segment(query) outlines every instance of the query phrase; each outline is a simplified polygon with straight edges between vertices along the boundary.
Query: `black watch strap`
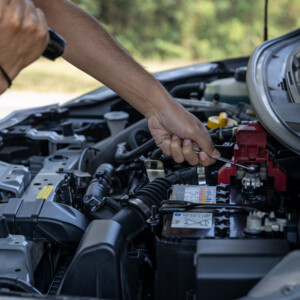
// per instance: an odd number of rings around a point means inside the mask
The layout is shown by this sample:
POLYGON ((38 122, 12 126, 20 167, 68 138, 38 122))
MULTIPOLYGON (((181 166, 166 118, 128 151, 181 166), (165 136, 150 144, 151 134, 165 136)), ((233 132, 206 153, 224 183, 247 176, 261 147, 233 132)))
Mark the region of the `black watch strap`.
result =
POLYGON ((53 30, 50 28, 48 28, 49 34, 49 42, 47 47, 43 54, 43 56, 51 60, 54 60, 59 57, 63 54, 66 43, 66 41, 58 34, 53 30))

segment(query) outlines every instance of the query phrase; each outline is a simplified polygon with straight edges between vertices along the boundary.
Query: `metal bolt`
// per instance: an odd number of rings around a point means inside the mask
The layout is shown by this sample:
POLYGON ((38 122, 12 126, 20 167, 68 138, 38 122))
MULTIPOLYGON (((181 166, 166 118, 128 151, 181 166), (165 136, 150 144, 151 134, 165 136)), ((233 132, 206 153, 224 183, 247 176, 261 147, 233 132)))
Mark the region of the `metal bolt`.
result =
POLYGON ((287 296, 292 294, 295 288, 295 286, 291 285, 287 285, 283 287, 281 291, 283 295, 287 296))

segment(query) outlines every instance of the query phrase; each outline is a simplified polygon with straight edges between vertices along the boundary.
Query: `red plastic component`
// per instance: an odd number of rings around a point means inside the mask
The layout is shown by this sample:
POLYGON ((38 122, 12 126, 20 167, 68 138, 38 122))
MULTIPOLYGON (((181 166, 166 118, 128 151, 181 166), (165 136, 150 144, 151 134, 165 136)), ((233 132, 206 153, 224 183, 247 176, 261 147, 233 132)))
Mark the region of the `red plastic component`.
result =
MULTIPOLYGON (((261 125, 255 124, 250 124, 246 125, 241 125, 238 130, 236 136, 236 144, 234 148, 234 154, 233 161, 237 163, 256 164, 263 163, 267 163, 268 169, 268 176, 274 178, 274 187, 279 191, 286 191, 286 175, 282 169, 278 166, 275 166, 273 160, 269 159, 269 153, 267 147, 267 135, 264 129, 261 125)), ((230 178, 236 175, 237 167, 234 165, 229 164, 225 164, 219 171, 218 176, 218 184, 230 184, 230 178)))
POLYGON ((267 143, 267 135, 264 129, 261 125, 255 124, 250 124, 246 125, 241 125, 238 130, 236 136, 236 144, 234 148, 234 161, 238 163, 239 162, 252 163, 264 163, 268 161, 268 150, 266 149, 267 143))

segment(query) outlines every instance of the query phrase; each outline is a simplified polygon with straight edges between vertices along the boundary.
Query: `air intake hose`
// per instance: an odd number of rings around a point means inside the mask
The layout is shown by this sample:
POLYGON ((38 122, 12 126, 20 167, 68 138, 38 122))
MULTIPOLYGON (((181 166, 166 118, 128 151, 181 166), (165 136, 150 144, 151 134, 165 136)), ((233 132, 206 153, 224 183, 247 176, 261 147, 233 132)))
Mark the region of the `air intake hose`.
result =
POLYGON ((127 247, 130 243, 126 243, 126 239, 130 240, 142 233, 149 226, 146 221, 151 215, 151 209, 154 204, 158 208, 162 200, 166 199, 169 188, 174 184, 192 184, 197 182, 197 175, 196 168, 190 168, 185 170, 175 172, 164 178, 159 178, 150 183, 138 192, 134 198, 125 197, 123 208, 109 220, 95 220, 91 222, 83 237, 75 255, 63 279, 59 289, 58 294, 90 297, 98 297, 102 299, 136 299, 136 281, 128 280, 128 278, 134 278, 138 275, 127 267, 128 259, 126 255, 127 247))
POLYGON ((132 237, 137 235, 147 227, 146 220, 151 217, 151 209, 153 205, 159 208, 163 200, 167 199, 169 189, 175 184, 197 184, 198 177, 197 176, 197 168, 195 167, 190 168, 177 171, 163 178, 157 178, 143 188, 131 198, 125 196, 124 205, 126 206, 111 219, 117 221, 123 228, 127 237, 132 237))

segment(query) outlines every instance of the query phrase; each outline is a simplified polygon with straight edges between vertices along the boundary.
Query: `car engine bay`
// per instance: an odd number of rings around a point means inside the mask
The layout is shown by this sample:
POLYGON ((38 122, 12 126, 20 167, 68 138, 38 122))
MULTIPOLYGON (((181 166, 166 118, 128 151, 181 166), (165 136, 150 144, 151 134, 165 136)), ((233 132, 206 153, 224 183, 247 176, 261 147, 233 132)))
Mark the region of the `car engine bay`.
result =
POLYGON ((163 72, 156 75, 176 100, 208 126, 212 141, 223 157, 231 160, 240 166, 219 161, 208 167, 180 164, 165 155, 155 144, 148 129, 146 120, 123 100, 105 87, 60 106, 49 106, 32 111, 18 112, 11 118, 4 119, 0 124, 0 296, 69 299, 206 299, 295 299, 300 281, 297 276, 299 255, 300 149, 297 90, 293 87, 299 81, 300 57, 298 49, 300 30, 266 43, 249 58, 234 59, 163 72), (258 102, 263 90, 275 117, 281 120, 280 125, 261 111, 258 102), (267 60, 268 71, 263 70, 263 59, 267 60), (265 86, 255 85, 263 76, 265 86), (257 66, 262 67, 261 75, 257 66), (275 62, 270 61, 269 54, 275 62))

